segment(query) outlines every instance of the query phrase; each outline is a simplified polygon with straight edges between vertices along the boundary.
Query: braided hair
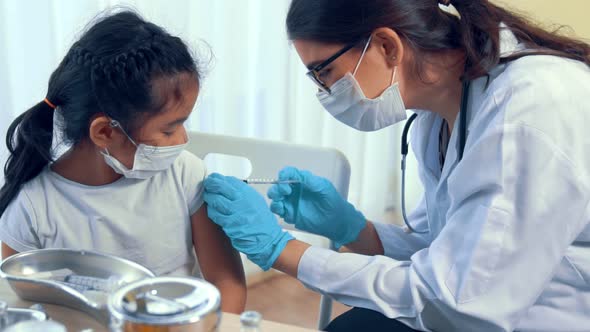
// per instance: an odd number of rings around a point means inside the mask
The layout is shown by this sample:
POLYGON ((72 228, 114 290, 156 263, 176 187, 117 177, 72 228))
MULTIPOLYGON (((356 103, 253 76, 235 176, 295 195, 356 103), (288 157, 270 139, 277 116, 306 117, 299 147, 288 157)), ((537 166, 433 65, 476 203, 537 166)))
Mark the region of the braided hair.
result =
POLYGON ((6 142, 10 156, 4 168, 5 183, 0 190, 0 217, 19 192, 23 184, 34 178, 53 160, 52 150, 54 106, 58 109, 62 120, 60 124, 64 139, 67 143, 76 144, 88 138, 91 120, 96 114, 104 114, 118 121, 130 134, 141 125, 140 120, 162 111, 168 96, 155 89, 154 81, 163 78, 173 78, 188 74, 200 84, 201 76, 195 60, 182 40, 168 33, 160 27, 143 19, 136 12, 124 11, 103 17, 91 26, 71 48, 49 79, 47 98, 50 103, 40 102, 19 116, 9 127, 6 138, 6 142))

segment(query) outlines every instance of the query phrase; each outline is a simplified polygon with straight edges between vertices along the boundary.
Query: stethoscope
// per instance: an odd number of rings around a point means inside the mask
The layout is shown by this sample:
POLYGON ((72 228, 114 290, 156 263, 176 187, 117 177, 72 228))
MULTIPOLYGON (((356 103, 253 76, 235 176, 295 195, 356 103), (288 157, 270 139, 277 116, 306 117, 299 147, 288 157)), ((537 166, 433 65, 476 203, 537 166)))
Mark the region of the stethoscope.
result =
MULTIPOLYGON (((401 150, 402 156, 401 168, 402 172, 401 191, 401 203, 403 219, 406 227, 405 229, 406 233, 426 234, 430 230, 418 231, 411 226, 407 217, 405 205, 405 183, 406 163, 406 159, 409 150, 409 146, 407 137, 412 124, 417 117, 417 114, 413 114, 407 121, 403 130, 401 150)), ((464 80, 462 84, 461 106, 459 116, 459 142, 458 161, 462 159, 467 137, 467 109, 469 98, 469 91, 470 83, 468 80, 464 80)))

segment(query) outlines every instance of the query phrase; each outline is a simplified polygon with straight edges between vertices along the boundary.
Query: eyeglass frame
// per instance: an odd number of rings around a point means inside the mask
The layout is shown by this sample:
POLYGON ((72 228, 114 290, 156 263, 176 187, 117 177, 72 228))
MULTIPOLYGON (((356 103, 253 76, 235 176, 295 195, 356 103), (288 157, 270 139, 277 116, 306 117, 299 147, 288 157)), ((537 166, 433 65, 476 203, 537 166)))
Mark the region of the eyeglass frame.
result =
POLYGON ((331 95, 331 90, 319 77, 319 73, 328 66, 344 54, 359 44, 359 42, 355 42, 350 44, 349 44, 337 52, 326 60, 310 69, 305 75, 310 78, 319 88, 321 90, 331 95))

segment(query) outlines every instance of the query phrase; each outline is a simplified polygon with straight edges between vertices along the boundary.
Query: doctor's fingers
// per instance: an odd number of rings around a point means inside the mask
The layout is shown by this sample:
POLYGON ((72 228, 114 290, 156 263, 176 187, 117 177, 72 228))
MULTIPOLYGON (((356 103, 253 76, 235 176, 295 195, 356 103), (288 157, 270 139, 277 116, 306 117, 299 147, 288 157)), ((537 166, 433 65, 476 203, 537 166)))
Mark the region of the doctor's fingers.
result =
POLYGON ((231 192, 234 197, 229 199, 237 200, 239 198, 243 198, 248 197, 250 200, 254 197, 259 197, 263 199, 262 195, 252 186, 248 184, 242 180, 232 176, 226 176, 224 180, 231 188, 227 188, 226 190, 229 194, 231 192), (230 189, 233 188, 233 191, 230 189))
POLYGON ((204 194, 204 200, 207 204, 208 213, 209 213, 210 218, 212 213, 216 213, 218 215, 228 216, 233 214, 232 201, 222 195, 206 192, 204 194))
POLYGON ((294 210, 293 206, 285 201, 275 201, 277 202, 272 202, 270 206, 271 211, 280 217, 286 222, 290 224, 294 224, 295 223, 294 216, 294 210))
POLYGON ((300 172, 302 179, 302 184, 305 189, 312 192, 319 192, 328 188, 332 186, 331 182, 325 178, 315 175, 309 171, 302 171, 300 172))
POLYGON ((227 177, 214 173, 205 179, 203 183, 205 193, 221 195, 231 200, 235 200, 239 197, 239 193, 236 189, 235 186, 228 182, 227 177))
POLYGON ((256 191, 253 188, 242 180, 232 176, 225 176, 225 181, 229 184, 236 190, 240 192, 252 191, 256 191))
POLYGON ((270 204, 270 208, 271 212, 272 212, 282 218, 283 218, 286 212, 285 206, 283 201, 274 201, 270 204))
POLYGON ((304 170, 300 170, 296 168, 292 167, 287 167, 280 171, 279 176, 279 180, 283 181, 287 181, 291 180, 300 181, 304 189, 314 192, 318 192, 330 186, 331 183, 326 179, 322 177, 315 175, 309 171, 304 170))
POLYGON ((290 184, 280 183, 282 184, 276 184, 271 187, 268 191, 267 194, 268 198, 269 198, 274 201, 279 201, 283 200, 288 196, 292 194, 293 190, 290 184))
POLYGON ((302 176, 301 178, 300 170, 294 167, 289 166, 284 168, 279 172, 279 173, 278 177, 280 181, 302 181, 302 176))
POLYGON ((216 224, 221 227, 226 234, 231 237, 231 233, 235 231, 236 228, 239 228, 240 222, 239 218, 235 215, 229 215, 231 216, 220 214, 216 209, 209 214, 209 218, 216 224))

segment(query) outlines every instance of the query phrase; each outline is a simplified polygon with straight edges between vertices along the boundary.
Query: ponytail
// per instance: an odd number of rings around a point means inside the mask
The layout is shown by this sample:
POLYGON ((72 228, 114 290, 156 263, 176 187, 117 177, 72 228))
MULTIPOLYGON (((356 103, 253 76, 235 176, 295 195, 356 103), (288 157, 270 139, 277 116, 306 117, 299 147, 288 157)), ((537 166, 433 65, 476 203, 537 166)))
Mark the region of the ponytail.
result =
POLYGON ((53 118, 56 107, 62 105, 64 101, 62 94, 68 81, 73 79, 63 74, 68 60, 67 56, 52 74, 49 80, 47 98, 34 106, 16 118, 9 126, 6 137, 6 145, 10 154, 4 168, 5 183, 0 190, 0 217, 3 215, 9 205, 17 196, 23 185, 37 176, 53 159, 52 154, 53 132, 53 118))
POLYGON ((53 133, 53 121, 54 109, 45 102, 40 102, 14 120, 7 131, 6 142, 10 155, 5 165, 4 169, 5 183, 0 190, 0 218, 10 203, 18 194, 24 184, 38 175, 52 160, 52 153, 51 153, 53 133))
POLYGON ((559 34, 559 31, 547 31, 530 22, 526 18, 493 4, 487 0, 452 0, 451 2, 457 9, 462 17, 459 23, 461 32, 462 46, 466 52, 467 64, 465 76, 470 79, 486 75, 490 69, 499 63, 512 61, 526 55, 552 55, 576 60, 590 66, 590 44, 559 34), (516 37, 518 41, 526 45, 527 51, 517 53, 500 60, 500 23, 505 24, 516 37))

